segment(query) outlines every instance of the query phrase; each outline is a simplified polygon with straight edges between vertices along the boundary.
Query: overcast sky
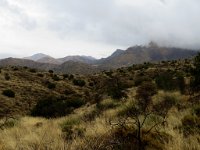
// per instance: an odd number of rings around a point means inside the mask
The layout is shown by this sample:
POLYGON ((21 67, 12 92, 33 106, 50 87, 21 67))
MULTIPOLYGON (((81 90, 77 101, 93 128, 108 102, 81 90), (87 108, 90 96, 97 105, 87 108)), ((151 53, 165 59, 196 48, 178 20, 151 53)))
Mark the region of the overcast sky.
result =
POLYGON ((11 55, 20 57, 30 55, 41 52, 57 57, 63 57, 67 55, 90 55, 98 58, 105 57, 109 55, 118 48, 125 49, 130 46, 147 44, 151 40, 156 42, 161 45, 167 46, 171 46, 200 49, 200 0, 0 0, 0 52, 1 56, 6 56, 11 55))

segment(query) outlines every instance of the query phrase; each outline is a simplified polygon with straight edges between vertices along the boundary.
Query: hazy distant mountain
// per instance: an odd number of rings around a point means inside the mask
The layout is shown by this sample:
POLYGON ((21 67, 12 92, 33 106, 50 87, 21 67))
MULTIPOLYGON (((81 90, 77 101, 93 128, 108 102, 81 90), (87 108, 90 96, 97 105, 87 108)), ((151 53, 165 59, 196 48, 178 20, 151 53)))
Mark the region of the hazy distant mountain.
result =
POLYGON ((44 57, 37 60, 37 62, 45 63, 56 64, 61 64, 61 61, 58 60, 52 57, 48 56, 49 57, 44 57))
POLYGON ((73 56, 67 56, 63 58, 57 59, 59 61, 63 63, 69 61, 80 62, 90 64, 95 62, 97 60, 93 57, 89 56, 82 56, 77 55, 73 56))
POLYGON ((25 57, 22 59, 27 59, 37 61, 40 59, 47 57, 51 57, 47 55, 42 53, 38 53, 31 56, 25 57))
POLYGON ((94 73, 100 71, 100 69, 92 66, 92 65, 84 63, 71 61, 68 61, 60 65, 57 68, 53 69, 57 72, 62 73, 67 73, 82 74, 89 74, 94 73))
POLYGON ((56 66, 58 65, 52 64, 42 63, 36 62, 32 60, 25 59, 11 58, 12 57, 0 60, 0 67, 11 66, 26 66, 31 68, 35 68, 43 70, 48 70, 54 68, 58 67, 56 66))

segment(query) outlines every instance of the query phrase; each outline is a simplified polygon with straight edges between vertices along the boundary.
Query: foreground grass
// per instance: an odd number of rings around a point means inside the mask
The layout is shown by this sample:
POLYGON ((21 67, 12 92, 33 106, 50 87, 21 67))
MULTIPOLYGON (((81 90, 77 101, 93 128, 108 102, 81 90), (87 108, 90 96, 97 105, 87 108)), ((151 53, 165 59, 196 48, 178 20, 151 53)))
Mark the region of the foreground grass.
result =
MULTIPOLYGON (((115 120, 119 117, 117 115, 123 108, 124 103, 128 105, 131 99, 125 102, 116 102, 110 99, 102 101, 101 107, 103 107, 101 112, 96 112, 96 105, 85 106, 76 110, 75 113, 65 117, 56 119, 50 119, 27 117, 23 117, 16 121, 14 127, 5 128, 4 130, 0 130, 0 150, 47 150, 80 150, 78 149, 87 150, 91 150, 114 149, 110 144, 112 142, 112 132, 113 128, 109 121, 110 120, 115 120)), ((167 118, 167 125, 158 129, 162 132, 166 134, 170 138, 163 143, 155 140, 156 137, 148 137, 152 142, 146 149, 155 149, 178 150, 196 150, 200 149, 200 136, 197 134, 192 134, 188 136, 184 136, 184 134, 181 130, 176 128, 182 125, 181 119, 185 116, 191 113, 190 108, 183 109, 179 110, 174 106, 170 111, 167 118)), ((186 98, 178 93, 166 93, 160 92, 154 97, 154 101, 158 101, 164 97, 170 95, 176 98, 177 100, 182 102, 186 100, 186 98)), ((151 125, 151 119, 147 125, 144 126, 147 128, 151 125)))

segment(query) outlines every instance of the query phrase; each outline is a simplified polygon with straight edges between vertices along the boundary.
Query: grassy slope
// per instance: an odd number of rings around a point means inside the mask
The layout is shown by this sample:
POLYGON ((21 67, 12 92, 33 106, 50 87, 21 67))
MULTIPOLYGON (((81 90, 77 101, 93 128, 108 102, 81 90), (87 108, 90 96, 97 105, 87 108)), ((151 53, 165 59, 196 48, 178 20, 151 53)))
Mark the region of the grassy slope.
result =
MULTIPOLYGON (((53 149, 70 150, 85 149, 89 150, 98 149, 113 149, 110 147, 106 147, 106 143, 111 140, 111 135, 113 127, 110 123, 111 119, 114 123, 118 118, 117 113, 124 109, 124 105, 128 105, 135 95, 136 88, 134 87, 127 90, 128 98, 124 101, 116 101, 106 96, 100 104, 105 108, 100 112, 102 113, 97 112, 96 104, 88 104, 74 111, 74 113, 65 117, 54 119, 49 119, 28 117, 19 117, 19 119, 15 121, 14 127, 0 130, 0 149, 5 150, 17 150, 24 149, 28 150, 37 149, 53 149), (72 140, 68 139, 68 135, 62 131, 65 124, 72 125, 74 133, 72 136, 72 140)), ((63 95, 63 89, 70 87, 77 93, 84 95, 83 91, 87 90, 91 92, 88 86, 82 88, 74 86, 71 81, 67 80, 56 81, 57 86, 55 90, 50 90, 43 84, 43 80, 51 80, 49 73, 42 73, 46 75, 42 78, 26 70, 13 71, 10 69, 3 69, 0 75, 0 91, 9 88, 16 92, 16 99, 8 98, 0 94, 0 99, 2 103, 6 103, 4 107, 8 107, 16 112, 20 113, 23 115, 28 113, 29 109, 27 101, 31 101, 31 107, 35 104, 38 99, 47 94, 54 93, 52 94, 63 95), (11 80, 5 82, 4 73, 9 73, 11 80), (28 93, 26 87, 30 88, 28 93), (19 103, 22 105, 15 105, 19 103)), ((181 119, 185 116, 191 114, 192 110, 190 106, 187 106, 189 97, 182 95, 178 92, 168 92, 160 91, 153 98, 154 104, 167 96, 174 97, 181 105, 186 106, 185 108, 180 110, 176 107, 170 109, 167 119, 168 125, 159 129, 172 137, 168 142, 160 143, 153 138, 148 136, 153 143, 146 148, 149 149, 156 149, 151 145, 160 145, 163 149, 172 150, 195 149, 200 149, 199 142, 200 136, 196 134, 185 137, 183 134, 177 127, 182 125, 181 119)), ((181 61, 175 65, 166 64, 162 64, 159 66, 148 69, 149 74, 155 71, 156 68, 161 69, 182 69, 184 65, 181 61)), ((120 70, 114 72, 117 76, 121 76, 127 80, 132 76, 134 81, 134 74, 140 73, 140 71, 128 70, 125 67, 122 74, 120 70)), ((103 73, 95 76, 81 77, 87 80, 91 80, 95 78, 104 78, 105 74, 103 73)), ((149 128, 152 120, 148 120, 148 122, 145 126, 145 128, 149 128)))

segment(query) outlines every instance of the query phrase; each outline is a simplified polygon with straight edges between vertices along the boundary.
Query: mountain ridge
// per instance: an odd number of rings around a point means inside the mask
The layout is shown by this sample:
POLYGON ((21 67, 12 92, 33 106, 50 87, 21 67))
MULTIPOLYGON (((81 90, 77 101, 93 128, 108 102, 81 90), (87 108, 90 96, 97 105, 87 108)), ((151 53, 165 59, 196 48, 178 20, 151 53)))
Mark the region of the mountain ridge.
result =
POLYGON ((100 59, 96 59, 90 56, 81 56, 77 55, 73 56, 67 56, 63 58, 59 58, 57 59, 45 54, 39 53, 29 57, 25 57, 26 59, 13 58, 9 58, 0 60, 0 67, 7 66, 25 66, 38 69, 46 70, 50 69, 60 73, 90 74, 98 72, 103 70, 107 70, 130 66, 134 64, 140 64, 146 62, 156 62, 169 60, 186 59, 191 58, 197 55, 198 51, 191 50, 178 48, 160 47, 154 44, 147 46, 136 46, 130 47, 125 50, 118 49, 109 56, 110 57, 100 59), (28 59, 36 59, 34 60, 30 60, 28 59))

